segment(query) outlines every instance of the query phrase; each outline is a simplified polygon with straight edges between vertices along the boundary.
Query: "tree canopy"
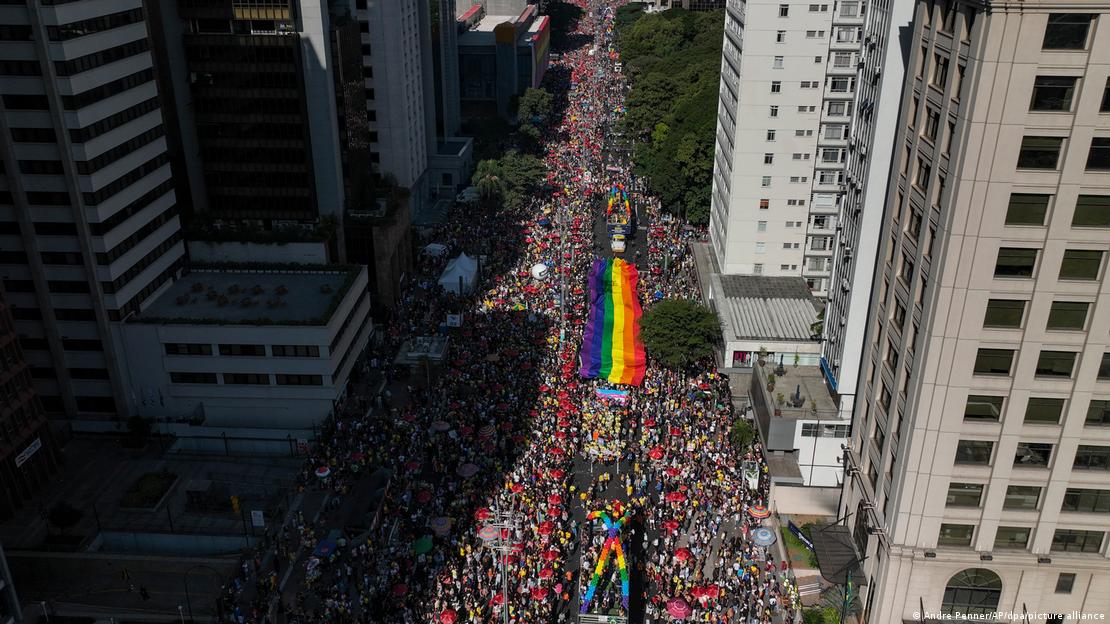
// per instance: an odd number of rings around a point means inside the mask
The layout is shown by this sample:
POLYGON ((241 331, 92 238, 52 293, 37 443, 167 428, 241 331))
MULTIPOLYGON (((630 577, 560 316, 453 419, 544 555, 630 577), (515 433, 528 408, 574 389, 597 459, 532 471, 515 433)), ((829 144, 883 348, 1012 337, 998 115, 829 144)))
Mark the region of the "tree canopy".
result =
POLYGON ((472 183, 477 189, 482 200, 489 203, 503 202, 518 208, 543 183, 544 175, 543 162, 534 156, 511 151, 499 159, 487 159, 479 162, 472 178, 472 183))
POLYGON ((553 97, 547 90, 538 88, 528 88, 520 97, 518 103, 518 117, 522 124, 534 123, 541 126, 547 123, 552 111, 553 97))
POLYGON ((622 57, 631 83, 625 127, 638 141, 633 157, 637 173, 647 179, 651 192, 659 196, 665 209, 699 225, 708 222, 711 191, 724 21, 723 11, 697 13, 676 9, 645 15, 640 5, 627 5, 619 10, 616 21, 622 57))
POLYGON ((721 330, 717 316, 713 311, 691 300, 679 299, 666 299, 653 305, 641 318, 642 337, 647 353, 669 368, 680 368, 712 355, 715 347, 720 342, 721 330))

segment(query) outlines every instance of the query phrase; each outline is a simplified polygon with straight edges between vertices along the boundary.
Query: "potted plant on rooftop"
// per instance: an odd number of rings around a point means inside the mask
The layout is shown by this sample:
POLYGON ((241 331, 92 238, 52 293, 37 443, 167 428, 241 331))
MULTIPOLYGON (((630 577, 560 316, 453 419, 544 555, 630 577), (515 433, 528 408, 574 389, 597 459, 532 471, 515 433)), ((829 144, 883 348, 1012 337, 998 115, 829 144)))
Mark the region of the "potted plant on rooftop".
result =
POLYGON ((758 353, 758 363, 761 367, 765 366, 766 362, 766 358, 768 354, 766 347, 760 346, 758 353))
POLYGON ((773 373, 767 376, 767 388, 768 392, 774 392, 776 378, 773 373))

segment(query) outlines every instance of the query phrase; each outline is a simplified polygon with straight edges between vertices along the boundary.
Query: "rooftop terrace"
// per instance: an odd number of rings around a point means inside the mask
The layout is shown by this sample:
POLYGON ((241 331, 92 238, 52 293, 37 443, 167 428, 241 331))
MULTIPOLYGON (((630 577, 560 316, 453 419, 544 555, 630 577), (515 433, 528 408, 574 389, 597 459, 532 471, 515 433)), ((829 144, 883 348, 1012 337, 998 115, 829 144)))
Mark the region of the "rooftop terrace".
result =
POLYGON ((132 322, 173 323, 282 325, 325 325, 359 272, 359 268, 340 265, 322 266, 291 269, 287 267, 262 267, 246 269, 194 269, 179 279, 140 314, 132 318, 132 322))

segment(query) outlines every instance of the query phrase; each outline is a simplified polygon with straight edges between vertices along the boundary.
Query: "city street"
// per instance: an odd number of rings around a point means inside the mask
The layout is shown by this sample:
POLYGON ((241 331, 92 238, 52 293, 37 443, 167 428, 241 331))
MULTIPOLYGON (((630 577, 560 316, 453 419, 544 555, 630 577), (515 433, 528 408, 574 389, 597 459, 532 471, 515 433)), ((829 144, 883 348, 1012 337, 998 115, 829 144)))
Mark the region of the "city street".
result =
MULTIPOLYGON (((548 71, 544 86, 556 95, 556 119, 544 132, 547 189, 519 207, 495 204, 453 211, 432 239, 450 251, 440 257, 423 256, 417 277, 388 329, 379 367, 386 377, 385 392, 372 396, 358 390, 317 442, 301 474, 304 504, 239 584, 228 588, 223 617, 242 622, 513 622, 520 624, 575 621, 579 613, 618 615, 636 623, 688 618, 705 622, 794 622, 797 606, 794 584, 771 550, 748 539, 764 518, 768 485, 765 467, 757 487, 746 486, 739 464, 744 458, 763 464, 760 447, 733 448, 727 436, 735 417, 727 378, 706 362, 696 369, 674 372, 649 361, 641 386, 619 386, 579 376, 578 354, 589 307, 585 276, 596 254, 609 255, 602 214, 611 184, 636 185, 624 151, 613 150, 611 130, 622 115, 628 86, 615 68, 619 58, 612 29, 616 3, 578 0, 583 46, 565 51, 548 71), (436 376, 389 367, 392 355, 405 339, 446 331, 452 344, 445 370, 436 376), (461 296, 442 291, 435 282, 448 257, 487 254, 475 292, 461 296), (603 512, 614 522, 627 518, 615 533, 624 553, 597 564, 607 537, 602 522, 586 520, 590 512, 603 512), (378 517, 372 475, 383 468, 392 475, 378 517), (441 328, 446 314, 461 314, 461 328, 441 328), (532 269, 542 263, 554 277, 535 279, 532 269), (621 573, 628 574, 628 596, 622 591, 621 573)), ((663 216, 657 199, 635 191, 630 198, 640 215, 640 229, 624 258, 638 267, 638 297, 646 310, 658 299, 702 297, 688 243, 702 234, 663 216)))

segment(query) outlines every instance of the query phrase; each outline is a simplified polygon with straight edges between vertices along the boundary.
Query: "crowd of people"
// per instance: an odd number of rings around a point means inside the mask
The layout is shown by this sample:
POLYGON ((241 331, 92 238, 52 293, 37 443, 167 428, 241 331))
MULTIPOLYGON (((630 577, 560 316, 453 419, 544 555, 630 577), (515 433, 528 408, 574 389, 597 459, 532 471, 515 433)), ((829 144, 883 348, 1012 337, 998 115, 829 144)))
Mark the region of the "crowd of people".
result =
MULTIPOLYGON (((683 618, 699 622, 753 624, 794 621, 798 603, 794 585, 769 551, 749 540, 760 521, 750 510, 768 503, 766 476, 754 488, 742 478, 741 460, 763 463, 759 447, 734 449, 728 435, 734 416, 727 378, 710 369, 673 372, 650 362, 643 384, 623 397, 597 394, 607 383, 579 378, 577 353, 589 304, 584 287, 587 268, 604 243, 595 240, 594 225, 611 183, 633 178, 624 153, 613 148, 610 128, 621 116, 627 87, 616 67, 619 57, 612 35, 616 2, 569 0, 583 10, 576 29, 593 43, 563 53, 548 73, 547 88, 568 95, 544 136, 548 192, 520 207, 472 208, 452 213, 432 237, 449 253, 424 255, 374 360, 392 383, 398 374, 386 363, 407 338, 447 332, 452 346, 442 373, 412 380, 403 402, 352 396, 353 405, 334 417, 311 450, 301 482, 330 492, 323 518, 339 512, 376 469, 388 468, 392 474, 380 515, 365 534, 331 536, 301 515, 275 539, 282 561, 292 561, 299 546, 305 581, 290 595, 280 595, 276 575, 246 568, 228 596, 255 582, 253 606, 224 609, 229 621, 265 622, 271 595, 285 621, 402 624, 499 623, 506 609, 513 624, 570 622, 578 612, 607 536, 601 523, 585 520, 590 511, 605 511, 613 521, 629 514, 619 533, 631 578, 630 608, 652 622, 683 618), (446 292, 435 280, 448 258, 461 252, 483 259, 475 293, 446 292), (443 328, 446 314, 461 314, 461 328, 443 328), (548 269, 545 280, 536 279, 530 269, 541 263, 548 269)), ((665 298, 701 299, 689 242, 701 233, 663 215, 659 202, 641 190, 630 194, 647 235, 634 254, 644 306, 665 298)), ((625 597, 616 558, 606 562, 589 610, 596 613, 623 612, 625 597)))

